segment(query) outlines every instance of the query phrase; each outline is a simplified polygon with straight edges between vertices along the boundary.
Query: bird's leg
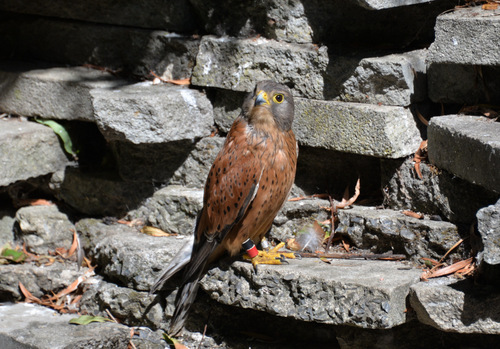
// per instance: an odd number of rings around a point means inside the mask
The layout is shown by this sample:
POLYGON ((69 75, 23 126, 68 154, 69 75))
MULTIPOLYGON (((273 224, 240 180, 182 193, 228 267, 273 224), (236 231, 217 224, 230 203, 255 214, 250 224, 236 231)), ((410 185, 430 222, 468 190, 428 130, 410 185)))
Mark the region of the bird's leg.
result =
POLYGON ((267 251, 259 251, 256 247, 252 240, 248 239, 243 243, 243 247, 247 253, 242 257, 247 260, 250 260, 255 268, 259 264, 272 264, 276 265, 281 264, 285 262, 285 258, 295 259, 294 253, 288 252, 279 252, 280 249, 284 247, 285 243, 282 242, 267 251))

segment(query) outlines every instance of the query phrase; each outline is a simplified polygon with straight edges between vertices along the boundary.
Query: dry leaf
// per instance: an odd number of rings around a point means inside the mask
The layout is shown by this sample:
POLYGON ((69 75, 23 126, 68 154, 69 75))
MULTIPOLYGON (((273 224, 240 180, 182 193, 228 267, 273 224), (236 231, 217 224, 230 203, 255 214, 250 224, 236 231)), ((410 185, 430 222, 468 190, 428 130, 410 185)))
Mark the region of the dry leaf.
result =
POLYGON ((169 233, 165 232, 162 230, 161 229, 150 226, 145 226, 139 231, 144 234, 156 237, 162 237, 175 236, 178 234, 169 233))
POLYGON ((471 265, 473 263, 473 259, 472 257, 465 260, 460 261, 449 266, 433 271, 429 271, 425 272, 422 274, 421 279, 424 280, 441 276, 445 276, 456 272, 467 266, 471 265))
POLYGON ((496 10, 498 8, 498 4, 496 3, 486 3, 488 4, 483 4, 482 7, 483 10, 496 10))
POLYGON ((20 290, 25 297, 26 302, 30 303, 34 303, 41 304, 42 302, 40 299, 32 295, 25 287, 21 282, 19 282, 19 286, 20 290))
POLYGON ((402 213, 407 216, 419 219, 423 219, 424 217, 424 215, 420 213, 418 213, 408 210, 406 210, 402 212, 402 213))

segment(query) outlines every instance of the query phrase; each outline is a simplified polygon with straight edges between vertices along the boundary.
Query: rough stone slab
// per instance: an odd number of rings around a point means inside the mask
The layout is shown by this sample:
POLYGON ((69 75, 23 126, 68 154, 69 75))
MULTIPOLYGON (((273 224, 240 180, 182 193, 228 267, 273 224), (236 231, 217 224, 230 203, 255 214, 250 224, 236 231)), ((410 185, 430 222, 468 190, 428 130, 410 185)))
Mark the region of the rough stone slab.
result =
POLYGON ((500 265, 500 199, 495 205, 491 205, 482 209, 477 212, 478 231, 481 237, 484 248, 479 259, 491 265, 500 265))
POLYGON ((223 7, 219 2, 212 0, 190 0, 202 23, 205 30, 218 36, 227 35, 242 37, 248 37, 261 32, 265 37, 283 41, 298 43, 313 43, 313 30, 306 12, 305 7, 300 0, 273 0, 265 3, 240 1, 236 0, 228 0, 223 7), (243 18, 238 14, 245 14, 243 18))
POLYGON ((82 349, 105 348, 126 348, 130 338, 130 329, 122 325, 108 322, 104 323, 93 323, 83 326, 69 324, 69 320, 79 316, 74 314, 60 314, 48 308, 33 304, 14 304, 0 305, 0 347, 5 348, 28 349, 50 349, 57 348, 64 349, 77 348, 82 349))
POLYGON ((195 147, 189 154, 187 158, 179 168, 175 172, 168 184, 174 184, 186 186, 192 188, 204 188, 208 173, 214 160, 225 142, 225 138, 216 136, 214 137, 206 137, 197 142, 195 147))
POLYGON ((480 185, 496 193, 500 193, 500 123, 480 117, 457 115, 449 115, 447 116, 435 117, 431 119, 428 129, 428 138, 429 160, 438 167, 446 170, 472 183, 480 185))
POLYGON ((146 224, 154 226, 168 232, 188 236, 194 233, 195 220, 203 204, 203 189, 192 189, 177 185, 170 185, 155 192, 153 196, 149 198, 137 209, 128 213, 128 217, 131 219, 139 218, 144 219, 146 224))
POLYGON ((429 64, 438 63, 446 63, 476 65, 500 65, 500 33, 500 9, 492 10, 483 10, 480 5, 475 7, 462 8, 443 14, 437 17, 435 29, 435 42, 430 46, 428 60, 429 64), (481 33, 478 35, 473 35, 473 33, 481 33))
POLYGON ((104 0, 99 2, 99 6, 93 6, 84 0, 77 0, 69 2, 62 0, 39 1, 27 0, 21 0, 17 1, 2 1, 0 4, 0 10, 50 17, 62 18, 101 23, 105 23, 117 25, 158 29, 163 29, 173 31, 189 32, 197 29, 196 21, 188 0, 173 0, 166 2, 162 0, 150 0, 140 3, 131 2, 126 4, 112 0, 104 0))
POLYGON ((109 280, 126 287, 139 291, 149 291, 159 273, 186 242, 186 237, 179 236, 163 237, 155 237, 140 233, 139 231, 121 224, 106 225, 95 219, 83 219, 75 225, 80 234, 81 243, 87 254, 94 258, 98 265, 102 268, 101 273, 109 280))
POLYGON ((106 309, 110 311, 113 316, 119 319, 121 323, 131 326, 138 325, 159 328, 168 329, 167 323, 165 315, 172 316, 174 309, 174 303, 176 292, 172 292, 166 296, 165 294, 157 295, 149 295, 149 292, 142 292, 124 287, 98 279, 98 281, 91 284, 83 294, 80 304, 80 310, 94 316, 103 316, 108 317, 106 309), (163 298, 160 302, 165 302, 163 305, 154 298, 163 298), (162 307, 166 307, 166 314, 162 308, 162 307))
POLYGON ((18 181, 53 173, 71 164, 63 149, 58 138, 52 129, 46 126, 33 122, 23 121, 20 119, 12 119, 8 120, 0 120, 0 186, 5 186, 18 181))
POLYGON ((79 65, 87 63, 140 76, 149 76, 151 70, 166 79, 182 79, 190 76, 193 69, 200 39, 159 30, 149 30, 124 26, 115 26, 79 21, 70 21, 44 17, 35 17, 10 13, 1 17, 0 28, 4 49, 0 54, 0 58, 7 59, 35 59, 64 64, 79 65))
POLYGON ((427 73, 429 96, 432 101, 438 103, 455 103, 459 105, 469 105, 473 106, 479 104, 496 105, 500 104, 500 66, 481 66, 457 64, 447 64, 435 63, 428 67, 427 73))
POLYGON ((8 243, 12 246, 14 241, 14 227, 15 221, 14 212, 9 211, 5 210, 0 210, 0 248, 8 243))
MULTIPOLYGON (((405 254, 417 263, 422 257, 440 259, 460 238, 457 227, 453 224, 448 222, 413 218, 396 211, 387 209, 380 210, 370 207, 354 206, 353 208, 338 211, 339 222, 336 232, 346 234, 354 243, 358 247, 370 250, 377 253, 393 252, 397 254, 405 254)), ((459 250, 462 255, 466 253, 459 250)))
POLYGON ((415 311, 420 322, 448 332, 491 334, 500 335, 500 295, 497 290, 483 288, 478 285, 473 285, 472 280, 464 280, 460 281, 450 277, 446 278, 433 279, 413 285, 410 292, 410 304, 415 311))
POLYGON ((189 139, 194 139, 209 136, 214 122, 211 103, 204 94, 196 90, 178 86, 156 85, 146 82, 127 86, 112 90, 106 89, 95 89, 91 91, 94 108, 96 123, 106 139, 110 141, 124 141, 136 144, 152 144, 189 139))
POLYGON ((67 287, 79 277, 85 273, 88 268, 82 268, 78 271, 76 263, 61 263, 57 262, 49 266, 38 266, 30 263, 16 264, 0 265, 0 301, 19 301, 25 298, 19 290, 19 281, 36 297, 40 297, 45 294, 52 294, 51 292, 57 293, 67 287))
POLYGON ((192 77, 192 84, 200 86, 216 87, 238 91, 251 91, 259 80, 272 80, 293 86, 293 93, 299 96, 323 99, 323 75, 328 64, 327 47, 319 48, 310 44, 290 44, 261 38, 253 39, 239 39, 231 37, 224 37, 204 36, 201 41, 200 47, 192 77))
POLYGON ((57 172, 53 175, 49 184, 54 191, 57 197, 79 212, 89 215, 100 216, 107 215, 120 217, 132 208, 139 206, 144 199, 153 193, 154 187, 151 182, 126 182, 116 176, 116 174, 88 172, 83 172, 79 169, 75 168, 67 168, 66 170, 57 172))
POLYGON ((18 235, 29 250, 38 254, 46 254, 50 251, 55 251, 55 249, 60 247, 68 249, 72 246, 74 226, 65 214, 59 211, 56 205, 51 206, 29 206, 19 209, 16 213, 16 220, 19 225, 19 230, 18 235))
POLYGON ((246 93, 242 92, 228 90, 214 89, 211 94, 211 100, 213 105, 214 119, 217 126, 222 132, 228 133, 235 119, 240 115, 242 106, 246 93))
POLYGON ((436 0, 354 0, 361 6, 371 10, 380 10, 397 7, 404 6, 426 3, 431 2, 436 0))
POLYGON ((437 169, 429 164, 421 162, 420 167, 423 179, 419 178, 415 170, 415 164, 412 157, 405 159, 382 159, 381 164, 381 180, 384 197, 384 206, 396 210, 410 210, 428 215, 434 215, 454 223, 472 225, 476 218, 476 212, 480 209, 497 201, 500 196, 480 186, 471 183, 458 177, 447 171, 437 169))
POLYGON ((25 116, 39 116, 43 118, 55 119, 94 121, 94 112, 89 91, 94 88, 115 88, 127 82, 117 78, 109 73, 98 70, 81 67, 62 67, 42 68, 20 63, 4 62, 0 67, 0 110, 7 112, 25 116))
POLYGON ((427 54, 427 50, 418 50, 406 53, 389 55, 387 56, 366 58, 362 59, 352 75, 344 82, 340 93, 340 97, 342 101, 401 106, 406 106, 416 102, 423 101, 427 95, 427 82, 425 77, 426 69, 425 59, 427 54))
POLYGON ((300 144, 314 147, 318 147, 356 154, 373 156, 385 158, 400 158, 414 153, 418 148, 421 141, 420 134, 414 119, 409 110, 401 107, 372 105, 357 103, 311 100, 298 98, 296 102, 295 118, 293 126, 295 134, 300 144))
POLYGON ((264 311, 278 316, 329 324, 345 324, 374 329, 390 328, 406 322, 405 305, 410 286, 418 280, 419 270, 410 268, 399 262, 391 262, 344 260, 332 260, 331 264, 327 264, 317 259, 303 259, 301 260, 291 260, 285 265, 261 265, 257 274, 253 270, 253 266, 247 262, 234 262, 228 269, 212 268, 201 282, 201 287, 220 303, 264 311))

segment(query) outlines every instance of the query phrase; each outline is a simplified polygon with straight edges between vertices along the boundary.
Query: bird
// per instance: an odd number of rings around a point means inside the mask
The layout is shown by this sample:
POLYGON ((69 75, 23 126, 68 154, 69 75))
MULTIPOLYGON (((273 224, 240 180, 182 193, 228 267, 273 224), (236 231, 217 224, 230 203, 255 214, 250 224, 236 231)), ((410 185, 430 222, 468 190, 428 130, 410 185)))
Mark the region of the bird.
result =
POLYGON ((150 290, 150 294, 158 291, 170 277, 183 269, 182 281, 175 302, 175 310, 170 323, 169 334, 176 335, 182 330, 190 308, 196 297, 199 281, 207 271, 207 267, 227 253, 232 257, 243 249, 255 268, 259 264, 281 264, 283 257, 294 258, 293 253, 279 253, 282 243, 269 251, 257 250, 256 246, 271 228, 274 219, 290 193, 295 177, 298 153, 298 146, 292 127, 294 116, 294 100, 290 89, 284 85, 268 80, 257 82, 254 90, 248 94, 243 103, 240 114, 234 121, 223 146, 210 168, 205 184, 203 206, 197 217, 194 233, 185 245, 162 272, 150 290))

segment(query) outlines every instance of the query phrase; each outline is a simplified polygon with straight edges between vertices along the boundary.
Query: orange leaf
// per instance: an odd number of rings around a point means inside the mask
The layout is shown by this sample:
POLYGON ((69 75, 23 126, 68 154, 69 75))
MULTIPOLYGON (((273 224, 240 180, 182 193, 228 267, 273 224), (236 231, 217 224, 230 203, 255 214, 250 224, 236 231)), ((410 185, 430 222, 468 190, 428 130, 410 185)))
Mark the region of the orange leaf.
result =
POLYGON ((25 287, 20 281, 19 283, 19 287, 22 293, 25 297, 26 298, 26 302, 33 303, 41 304, 42 302, 40 299, 32 295, 25 287))
POLYGON ((190 78, 184 78, 186 79, 170 80, 166 80, 165 82, 177 85, 190 85, 190 78))
POLYGON ((419 219, 423 219, 424 217, 424 215, 422 214, 407 210, 406 210, 402 212, 402 213, 407 216, 419 219))
POLYGON ((342 240, 342 243, 344 248, 348 253, 350 248, 350 247, 348 243, 345 242, 345 240, 342 240))
POLYGON ((496 3, 486 3, 488 4, 483 4, 482 7, 483 10, 496 10, 498 8, 498 4, 496 3))
POLYGON ((423 277, 426 279, 431 278, 448 275, 454 273, 459 270, 469 265, 473 262, 473 258, 472 257, 465 260, 460 261, 451 265, 432 272, 428 272, 424 273, 423 277))
POLYGON ((67 256, 69 257, 73 255, 78 247, 79 243, 79 240, 76 231, 72 229, 73 233, 73 241, 71 246, 68 252, 67 256))

